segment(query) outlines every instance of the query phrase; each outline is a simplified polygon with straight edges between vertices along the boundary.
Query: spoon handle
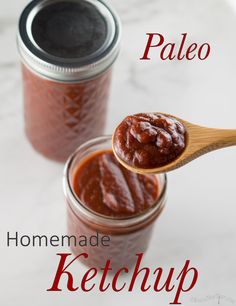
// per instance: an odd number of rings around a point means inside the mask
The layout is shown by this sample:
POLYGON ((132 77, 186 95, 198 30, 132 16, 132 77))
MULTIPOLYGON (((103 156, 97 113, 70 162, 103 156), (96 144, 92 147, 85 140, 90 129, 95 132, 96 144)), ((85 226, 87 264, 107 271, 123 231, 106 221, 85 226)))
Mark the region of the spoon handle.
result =
POLYGON ((191 149, 192 153, 193 154, 197 154, 201 155, 211 151, 227 147, 236 145, 236 129, 216 129, 198 126, 196 125, 190 125, 192 126, 188 128, 192 130, 191 131, 189 139, 189 149, 191 149))

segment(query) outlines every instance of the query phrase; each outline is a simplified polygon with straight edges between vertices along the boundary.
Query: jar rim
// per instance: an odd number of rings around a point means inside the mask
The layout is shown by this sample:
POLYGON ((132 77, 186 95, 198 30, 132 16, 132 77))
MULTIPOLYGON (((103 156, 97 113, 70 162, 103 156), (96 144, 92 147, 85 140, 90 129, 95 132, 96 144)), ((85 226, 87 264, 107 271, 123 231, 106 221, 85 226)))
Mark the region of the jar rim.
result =
POLYGON ((116 228, 122 226, 130 226, 135 225, 148 219, 159 212, 161 212, 165 204, 167 185, 167 177, 165 173, 155 175, 158 179, 162 178, 163 182, 163 186, 161 191, 159 195, 156 200, 151 207, 142 212, 141 213, 126 217, 113 217, 100 214, 88 208, 78 197, 75 193, 70 183, 70 171, 74 160, 81 151, 91 146, 108 141, 112 139, 112 135, 105 135, 90 140, 79 146, 75 152, 70 156, 65 165, 63 175, 63 188, 65 197, 69 199, 71 208, 76 212, 82 213, 85 218, 90 219, 96 216, 96 223, 109 225, 116 228))
POLYGON ((63 0, 32 0, 25 8, 20 16, 17 37, 17 44, 20 57, 23 63, 28 65, 31 69, 40 75, 53 80, 67 82, 80 81, 90 79, 108 69, 113 64, 117 57, 119 52, 120 39, 121 35, 121 22, 116 12, 112 7, 102 0, 70 0, 68 3, 90 4, 99 12, 104 19, 107 25, 107 29, 106 38, 103 45, 101 46, 95 51, 87 56, 67 58, 56 56, 47 52, 38 46, 34 39, 32 32, 32 26, 34 18, 42 9, 47 8, 47 6, 63 2, 63 0))

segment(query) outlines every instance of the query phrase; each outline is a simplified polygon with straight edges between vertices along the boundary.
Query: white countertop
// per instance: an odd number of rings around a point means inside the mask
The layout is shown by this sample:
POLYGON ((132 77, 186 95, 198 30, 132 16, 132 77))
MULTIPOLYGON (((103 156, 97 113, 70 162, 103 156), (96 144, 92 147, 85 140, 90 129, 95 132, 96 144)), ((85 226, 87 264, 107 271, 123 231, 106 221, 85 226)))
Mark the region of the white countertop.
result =
MULTIPOLYGON (((235 0, 161 0, 157 1, 129 0, 124 1, 112 0, 123 22, 123 36, 122 51, 116 64, 109 108, 109 116, 106 132, 111 133, 116 124, 127 114, 144 111, 160 111, 171 113, 196 123, 214 127, 236 128, 236 55, 236 9, 235 0), (171 41, 179 41, 181 33, 187 31, 190 41, 211 42, 212 52, 207 61, 177 62, 162 62, 157 58, 149 62, 140 62, 139 58, 143 52, 146 39, 145 32, 160 32, 171 41)), ((65 205, 61 182, 63 166, 45 159, 35 152, 25 138, 23 127, 21 79, 15 42, 17 19, 27 0, 10 1, 0 0, 0 170, 1 211, 0 218, 0 245, 1 251, 0 306, 94 305, 113 306, 127 305, 134 306, 153 305, 167 306, 173 294, 156 294, 135 292, 131 294, 125 293, 116 294, 109 292, 102 294, 97 291, 87 294, 62 292, 57 294, 45 292, 51 283, 57 264, 56 252, 68 251, 62 248, 55 248, 6 248, 6 232, 18 231, 23 234, 65 234, 65 205)), ((182 295, 184 305, 236 305, 236 192, 236 148, 231 147, 205 156, 179 170, 169 174, 169 186, 167 207, 156 225, 152 243, 145 257, 145 263, 151 267, 160 266, 166 269, 172 267, 181 268, 187 258, 199 271, 199 280, 192 292, 182 295)), ((85 272, 85 268, 78 264, 75 268, 85 272)))

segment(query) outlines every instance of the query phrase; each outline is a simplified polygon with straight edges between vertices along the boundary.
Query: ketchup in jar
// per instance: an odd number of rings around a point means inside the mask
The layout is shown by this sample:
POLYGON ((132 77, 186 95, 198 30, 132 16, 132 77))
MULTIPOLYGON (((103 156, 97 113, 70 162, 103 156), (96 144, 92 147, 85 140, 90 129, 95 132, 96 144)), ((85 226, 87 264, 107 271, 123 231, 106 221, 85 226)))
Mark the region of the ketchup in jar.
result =
POLYGON ((137 259, 136 253, 144 253, 148 247, 155 222, 159 217, 165 205, 167 183, 165 174, 153 175, 141 175, 130 171, 123 167, 116 159, 111 148, 111 137, 107 136, 103 136, 89 141, 78 148, 76 152, 71 156, 66 165, 64 173, 64 191, 67 203, 67 219, 68 235, 77 237, 82 235, 88 238, 99 235, 98 237, 109 236, 109 246, 105 246, 101 244, 97 246, 85 245, 72 245, 71 249, 76 256, 82 253, 88 254, 88 258, 79 258, 87 266, 100 268, 104 266, 108 260, 110 260, 112 269, 116 270, 122 267, 132 267, 137 259))
POLYGON ((47 0, 43 1, 35 0, 30 2, 21 15, 19 23, 18 46, 22 64, 24 102, 25 128, 26 134, 33 147, 39 152, 50 159, 63 162, 82 143, 103 133, 106 120, 106 114, 112 71, 112 65, 116 59, 119 51, 120 31, 120 25, 118 17, 110 7, 102 1, 86 0, 47 0))

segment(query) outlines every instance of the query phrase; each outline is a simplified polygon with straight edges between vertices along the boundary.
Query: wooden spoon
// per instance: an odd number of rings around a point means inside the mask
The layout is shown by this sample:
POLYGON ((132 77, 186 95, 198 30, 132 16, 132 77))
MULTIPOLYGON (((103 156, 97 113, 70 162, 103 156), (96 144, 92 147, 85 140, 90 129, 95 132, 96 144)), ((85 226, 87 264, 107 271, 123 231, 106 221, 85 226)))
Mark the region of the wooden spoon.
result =
POLYGON ((209 152, 223 148, 236 145, 236 129, 218 129, 205 127, 193 124, 172 115, 164 114, 163 115, 172 117, 183 123, 187 130, 186 145, 185 149, 182 154, 173 161, 161 167, 144 169, 135 167, 128 164, 121 159, 117 155, 114 149, 113 143, 114 135, 112 141, 113 151, 117 159, 123 166, 132 171, 143 174, 156 174, 161 173, 168 172, 183 166, 189 162, 209 152))

